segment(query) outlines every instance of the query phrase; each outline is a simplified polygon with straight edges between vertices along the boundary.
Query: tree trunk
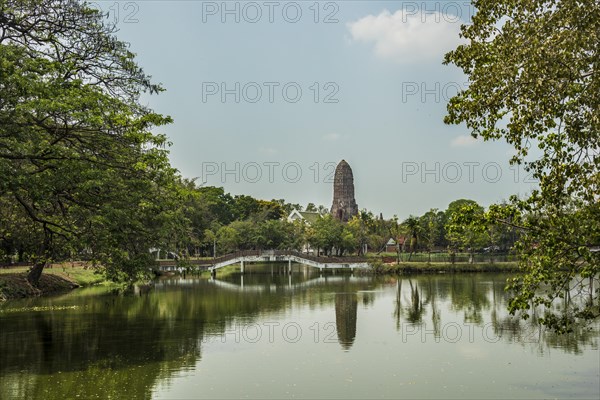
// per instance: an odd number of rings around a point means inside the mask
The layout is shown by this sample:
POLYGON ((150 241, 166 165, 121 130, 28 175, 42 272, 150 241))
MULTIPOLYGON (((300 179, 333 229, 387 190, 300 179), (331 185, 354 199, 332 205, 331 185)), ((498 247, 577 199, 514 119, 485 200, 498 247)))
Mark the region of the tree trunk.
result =
POLYGON ((37 287, 44 268, 46 264, 45 259, 44 261, 40 261, 35 263, 28 273, 27 278, 28 281, 32 286, 37 287))
POLYGON ((27 277, 28 282, 33 286, 37 287, 44 268, 47 264, 49 259, 49 251, 51 247, 52 238, 52 234, 50 230, 44 225, 44 239, 40 245, 39 254, 37 259, 33 266, 29 271, 27 277))

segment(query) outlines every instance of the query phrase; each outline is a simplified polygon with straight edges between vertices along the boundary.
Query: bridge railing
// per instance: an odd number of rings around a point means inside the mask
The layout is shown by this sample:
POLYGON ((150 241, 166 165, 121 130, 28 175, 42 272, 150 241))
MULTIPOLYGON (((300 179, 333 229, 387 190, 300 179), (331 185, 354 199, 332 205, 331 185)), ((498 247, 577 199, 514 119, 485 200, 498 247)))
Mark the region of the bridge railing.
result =
POLYGON ((238 251, 233 253, 229 253, 225 255, 215 258, 213 262, 215 264, 231 260, 236 258, 243 257, 254 256, 258 256, 262 253, 261 252, 260 250, 246 250, 242 251, 238 251))
POLYGON ((303 253, 294 251, 288 251, 287 254, 295 256, 317 262, 324 263, 351 263, 366 262, 370 260, 365 257, 352 256, 342 257, 318 256, 303 253))
POLYGON ((370 260, 365 257, 355 257, 357 256, 341 257, 317 256, 296 251, 288 250, 244 250, 231 253, 218 257, 212 262, 215 264, 225 262, 234 259, 242 257, 278 256, 294 256, 316 262, 323 263, 351 263, 366 262, 370 260))

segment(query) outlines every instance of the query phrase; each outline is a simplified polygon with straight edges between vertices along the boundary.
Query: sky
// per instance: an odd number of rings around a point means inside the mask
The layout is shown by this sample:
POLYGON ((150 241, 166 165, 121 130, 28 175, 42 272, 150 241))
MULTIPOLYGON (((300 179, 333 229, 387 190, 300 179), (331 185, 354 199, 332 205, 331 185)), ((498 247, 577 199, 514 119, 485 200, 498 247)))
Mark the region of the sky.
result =
POLYGON ((185 178, 197 178, 197 184, 224 187, 227 192, 269 200, 282 198, 291 203, 331 206, 334 165, 344 158, 353 168, 357 206, 388 217, 420 215, 432 208, 445 209, 452 200, 470 198, 485 206, 506 199, 512 194, 527 194, 536 184, 523 169, 509 164, 512 148, 503 142, 485 142, 473 139, 465 126, 451 126, 443 124, 447 101, 469 82, 457 67, 442 65, 444 54, 460 45, 460 25, 469 23, 474 10, 468 1, 306 1, 93 1, 119 29, 118 38, 129 43, 143 69, 167 90, 159 95, 143 96, 143 103, 175 120, 173 124, 155 130, 168 136, 172 143, 170 160, 185 178))

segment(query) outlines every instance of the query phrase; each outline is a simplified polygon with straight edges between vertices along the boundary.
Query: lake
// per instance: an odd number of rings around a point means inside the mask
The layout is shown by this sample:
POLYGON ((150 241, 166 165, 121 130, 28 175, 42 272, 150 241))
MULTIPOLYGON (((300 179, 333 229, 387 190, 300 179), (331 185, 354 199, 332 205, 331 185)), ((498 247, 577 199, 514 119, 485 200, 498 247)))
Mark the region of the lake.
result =
POLYGON ((116 295, 101 287, 80 289, 61 296, 0 303, 0 397, 57 399, 74 398, 180 399, 197 398, 600 398, 599 323, 564 337, 543 331, 531 319, 524 321, 507 315, 506 274, 445 274, 392 277, 354 276, 347 274, 323 274, 297 266, 292 275, 283 274, 284 266, 247 265, 245 276, 236 273, 213 280, 181 277, 157 280, 153 289, 129 295, 116 295))

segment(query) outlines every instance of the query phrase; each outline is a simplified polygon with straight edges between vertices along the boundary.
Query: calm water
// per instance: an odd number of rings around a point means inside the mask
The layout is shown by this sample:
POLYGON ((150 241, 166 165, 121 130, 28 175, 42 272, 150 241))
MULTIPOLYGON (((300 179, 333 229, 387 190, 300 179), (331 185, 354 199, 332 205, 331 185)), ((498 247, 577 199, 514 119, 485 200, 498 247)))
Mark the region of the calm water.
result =
POLYGON ((292 398, 600 398, 599 326, 564 338, 541 332, 533 323, 508 318, 503 289, 507 274, 475 274, 420 276, 398 279, 295 273, 291 276, 270 272, 270 267, 254 267, 245 276, 235 275, 214 281, 194 279, 172 279, 158 281, 153 291, 129 296, 112 295, 99 288, 79 290, 60 297, 10 302, 0 305, 0 398, 40 398, 47 399, 84 398, 292 398))

